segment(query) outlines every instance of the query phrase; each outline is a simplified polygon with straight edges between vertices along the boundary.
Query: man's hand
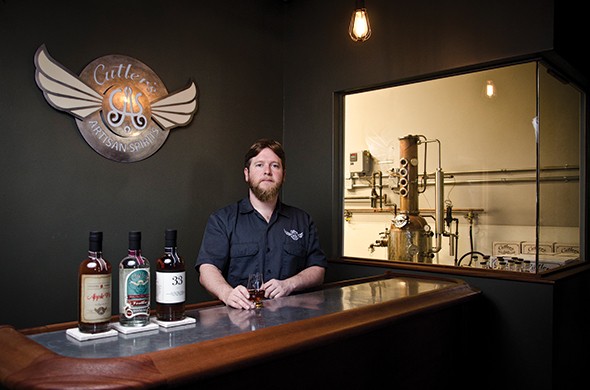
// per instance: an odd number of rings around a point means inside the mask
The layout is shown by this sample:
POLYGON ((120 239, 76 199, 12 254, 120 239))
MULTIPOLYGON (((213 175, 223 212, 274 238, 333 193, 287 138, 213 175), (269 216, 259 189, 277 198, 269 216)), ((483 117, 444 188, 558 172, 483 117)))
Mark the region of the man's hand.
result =
POLYGON ((277 298, 289 295, 294 292, 302 290, 319 285, 323 282, 325 272, 324 268, 317 266, 312 266, 305 269, 293 276, 284 280, 272 279, 264 283, 265 295, 266 298, 277 298))
POLYGON ((212 264, 202 264, 199 269, 200 273, 200 281, 205 289, 222 301, 228 306, 239 309, 251 309, 255 307, 255 303, 248 301, 249 295, 246 287, 242 285, 232 288, 223 277, 220 270, 212 264))
POLYGON ((246 287, 242 285, 239 285, 229 291, 229 293, 219 298, 228 306, 239 309, 253 309, 255 306, 254 302, 249 300, 249 293, 246 287))
POLYGON ((282 280, 272 279, 264 283, 263 287, 265 291, 265 298, 277 298, 290 295, 294 288, 293 284, 288 280, 282 280))

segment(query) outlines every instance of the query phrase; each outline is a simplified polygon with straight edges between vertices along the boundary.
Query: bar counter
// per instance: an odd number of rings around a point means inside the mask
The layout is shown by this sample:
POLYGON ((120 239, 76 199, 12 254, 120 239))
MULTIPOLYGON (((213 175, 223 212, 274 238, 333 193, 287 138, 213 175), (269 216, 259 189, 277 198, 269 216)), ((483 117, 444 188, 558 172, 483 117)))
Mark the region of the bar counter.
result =
POLYGON ((95 340, 79 341, 66 334, 66 329, 77 326, 75 322, 50 325, 35 330, 18 331, 7 325, 0 326, 0 383, 7 388, 112 389, 244 385, 251 388, 270 380, 281 381, 281 388, 292 388, 304 385, 367 383, 371 371, 399 369, 400 379, 408 380, 413 375, 407 370, 417 364, 439 361, 440 371, 447 371, 446 355, 457 357, 456 341, 460 309, 462 305, 472 301, 480 293, 461 281, 452 279, 415 277, 388 273, 383 275, 328 285, 323 288, 287 297, 264 301, 264 308, 249 311, 229 308, 217 302, 188 306, 187 315, 197 321, 191 324, 130 334, 117 333, 113 336, 95 340), (263 382, 247 383, 259 377, 263 382))

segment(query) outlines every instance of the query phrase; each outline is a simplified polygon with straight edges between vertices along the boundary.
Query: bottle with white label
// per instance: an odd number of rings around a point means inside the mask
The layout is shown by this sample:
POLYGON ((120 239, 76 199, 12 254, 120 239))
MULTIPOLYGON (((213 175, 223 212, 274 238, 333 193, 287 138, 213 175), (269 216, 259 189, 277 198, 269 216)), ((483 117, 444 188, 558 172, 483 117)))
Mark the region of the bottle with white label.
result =
POLYGON ((165 321, 178 321, 185 318, 185 283, 186 279, 185 266, 183 259, 177 254, 177 231, 173 229, 166 229, 165 236, 164 254, 157 260, 156 269, 156 315, 158 320, 165 321))
POLYGON ((150 266, 148 261, 141 253, 141 232, 132 230, 129 234, 129 244, 128 255, 122 259, 119 265, 119 321, 122 326, 144 326, 149 323, 150 309, 150 266))
POLYGON ((93 231, 89 235, 89 245, 88 258, 83 261, 80 265, 78 274, 79 296, 79 304, 78 329, 84 333, 98 333, 108 331, 111 318, 112 304, 111 298, 112 290, 112 268, 110 263, 102 257, 102 248, 103 232, 93 231))

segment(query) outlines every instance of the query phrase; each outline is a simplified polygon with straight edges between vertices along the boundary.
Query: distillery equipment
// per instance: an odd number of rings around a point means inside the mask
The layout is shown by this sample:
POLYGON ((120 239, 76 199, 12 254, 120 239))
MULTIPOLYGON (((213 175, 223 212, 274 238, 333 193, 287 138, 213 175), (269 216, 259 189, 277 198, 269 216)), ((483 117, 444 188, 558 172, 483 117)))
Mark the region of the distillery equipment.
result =
POLYGON ((371 249, 375 246, 387 246, 388 260, 426 263, 431 263, 436 253, 440 251, 442 237, 445 233, 445 219, 443 215, 443 200, 444 196, 443 177, 440 160, 440 142, 436 140, 428 140, 422 135, 408 135, 400 138, 400 147, 399 168, 393 168, 390 174, 398 179, 397 191, 400 197, 399 206, 395 211, 391 224, 381 235, 380 239, 371 245, 371 249), (439 148, 438 166, 434 172, 435 186, 435 225, 434 232, 420 212, 419 207, 419 193, 425 191, 428 176, 425 171, 421 178, 423 184, 420 184, 418 149, 419 144, 425 144, 424 170, 426 170, 426 144, 437 141, 439 148))

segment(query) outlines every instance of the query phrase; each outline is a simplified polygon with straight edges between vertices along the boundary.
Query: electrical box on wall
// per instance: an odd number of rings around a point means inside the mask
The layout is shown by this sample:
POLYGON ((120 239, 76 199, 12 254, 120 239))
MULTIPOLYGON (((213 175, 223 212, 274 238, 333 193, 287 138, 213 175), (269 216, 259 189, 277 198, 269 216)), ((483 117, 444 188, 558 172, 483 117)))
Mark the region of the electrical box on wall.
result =
POLYGON ((371 174, 372 168, 372 156, 368 150, 364 150, 362 151, 350 153, 349 161, 350 165, 349 170, 351 174, 356 174, 359 176, 365 176, 371 174))

